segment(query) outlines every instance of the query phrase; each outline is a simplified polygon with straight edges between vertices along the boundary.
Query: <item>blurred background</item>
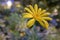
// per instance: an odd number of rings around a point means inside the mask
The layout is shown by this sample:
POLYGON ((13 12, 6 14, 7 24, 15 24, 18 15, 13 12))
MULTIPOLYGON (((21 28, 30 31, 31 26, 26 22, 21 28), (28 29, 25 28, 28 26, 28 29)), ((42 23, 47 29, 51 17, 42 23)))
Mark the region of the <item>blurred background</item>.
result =
POLYGON ((0 40, 60 40, 60 0, 0 0, 0 40), (40 28, 41 27, 36 24, 36 25, 35 24, 33 28, 27 28, 26 24, 27 20, 22 17, 22 15, 25 11, 24 8, 27 7, 30 5, 34 6, 34 4, 38 4, 38 7, 46 10, 49 11, 51 14, 50 17, 52 17, 53 18, 53 20, 49 22, 50 26, 49 26, 49 29, 47 30, 43 28, 40 28), (37 26, 36 26, 37 25, 37 26))

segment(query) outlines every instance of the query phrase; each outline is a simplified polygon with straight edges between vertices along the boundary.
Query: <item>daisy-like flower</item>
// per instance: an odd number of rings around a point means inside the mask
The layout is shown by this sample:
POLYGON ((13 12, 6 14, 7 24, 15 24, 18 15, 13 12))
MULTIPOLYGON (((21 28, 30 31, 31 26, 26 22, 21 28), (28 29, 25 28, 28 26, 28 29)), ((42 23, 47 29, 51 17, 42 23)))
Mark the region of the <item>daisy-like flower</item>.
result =
POLYGON ((23 14, 23 17, 26 18, 31 18, 27 23, 27 27, 29 27, 30 28, 33 24, 34 26, 35 21, 39 22, 41 26, 47 29, 48 29, 49 24, 48 24, 47 20, 51 20, 53 19, 49 17, 47 17, 51 14, 45 11, 47 10, 41 10, 41 8, 38 8, 38 5, 36 3, 33 8, 32 5, 29 5, 29 8, 26 7, 26 9, 25 7, 26 13, 23 14))

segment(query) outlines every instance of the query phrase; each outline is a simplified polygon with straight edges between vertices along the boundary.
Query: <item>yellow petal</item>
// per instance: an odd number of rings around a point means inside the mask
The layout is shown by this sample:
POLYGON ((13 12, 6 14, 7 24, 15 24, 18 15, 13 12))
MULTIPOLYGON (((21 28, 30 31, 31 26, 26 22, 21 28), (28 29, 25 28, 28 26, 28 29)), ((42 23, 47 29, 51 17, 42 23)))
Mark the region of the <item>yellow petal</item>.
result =
POLYGON ((28 13, 24 13, 23 16, 23 18, 32 18, 33 17, 32 14, 28 13))
POLYGON ((28 21, 27 26, 29 28, 31 28, 32 24, 33 26, 35 22, 35 19, 32 19, 28 21))
POLYGON ((43 20, 42 21, 44 22, 46 30, 47 28, 48 30, 49 25, 47 21, 43 20))
POLYGON ((36 14, 38 10, 38 8, 37 3, 36 5, 35 3, 34 7, 36 14))
POLYGON ((36 19, 40 24, 42 27, 45 27, 45 24, 41 21, 43 20, 39 18, 37 19, 36 19))
POLYGON ((45 13, 41 15, 42 17, 45 16, 49 16, 51 14, 49 13, 45 13))
POLYGON ((33 13, 35 13, 35 12, 32 6, 30 4, 29 6, 30 8, 33 13))
POLYGON ((41 8, 38 9, 38 15, 41 11, 41 8))
POLYGON ((48 17, 41 17, 45 20, 52 20, 52 18, 48 17))
POLYGON ((42 10, 40 13, 40 15, 44 14, 46 11, 47 10, 42 10))
POLYGON ((47 29, 48 29, 49 24, 48 23, 48 22, 41 18, 40 17, 37 21, 39 22, 41 26, 47 29))
POLYGON ((32 14, 31 10, 29 8, 25 8, 26 11, 32 14))
POLYGON ((45 10, 44 10, 40 13, 45 13, 47 11, 45 10))

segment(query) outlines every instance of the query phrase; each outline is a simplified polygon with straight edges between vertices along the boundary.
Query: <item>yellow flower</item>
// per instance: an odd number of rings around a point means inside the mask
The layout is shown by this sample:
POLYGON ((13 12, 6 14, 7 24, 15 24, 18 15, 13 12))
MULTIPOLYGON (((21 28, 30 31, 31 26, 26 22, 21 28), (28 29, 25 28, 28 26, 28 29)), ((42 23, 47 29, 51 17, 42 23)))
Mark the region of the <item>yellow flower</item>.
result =
POLYGON ((21 37, 25 36, 25 32, 21 32, 20 35, 21 37))
POLYGON ((22 6, 19 4, 17 4, 16 7, 18 7, 18 8, 22 6))
POLYGON ((36 3, 33 8, 30 4, 28 9, 27 6, 25 9, 27 12, 23 14, 23 17, 26 18, 32 18, 28 21, 27 26, 28 27, 32 27, 30 26, 34 25, 35 21, 38 21, 40 24, 42 26, 47 29, 48 29, 49 24, 48 24, 47 20, 51 20, 53 19, 49 17, 47 17, 51 14, 45 11, 47 10, 41 10, 41 8, 38 8, 38 5, 36 3))

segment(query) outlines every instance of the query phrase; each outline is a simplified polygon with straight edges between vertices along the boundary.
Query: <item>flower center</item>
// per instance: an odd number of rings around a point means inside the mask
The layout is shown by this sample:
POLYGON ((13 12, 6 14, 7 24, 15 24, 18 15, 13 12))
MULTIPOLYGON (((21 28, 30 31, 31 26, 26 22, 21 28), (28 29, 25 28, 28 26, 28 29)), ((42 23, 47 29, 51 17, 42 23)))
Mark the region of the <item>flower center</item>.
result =
POLYGON ((39 14, 33 14, 34 19, 36 19, 40 18, 39 14))

